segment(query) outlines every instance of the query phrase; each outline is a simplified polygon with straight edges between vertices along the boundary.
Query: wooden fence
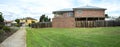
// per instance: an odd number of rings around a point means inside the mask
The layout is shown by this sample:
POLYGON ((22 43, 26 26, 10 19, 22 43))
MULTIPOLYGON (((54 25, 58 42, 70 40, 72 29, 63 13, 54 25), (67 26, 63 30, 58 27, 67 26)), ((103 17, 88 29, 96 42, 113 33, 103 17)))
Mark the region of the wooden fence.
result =
MULTIPOLYGON (((120 26, 120 21, 114 21, 116 20, 108 21, 101 20, 97 21, 76 21, 75 25, 77 25, 75 26, 79 28, 80 26, 81 28, 84 27, 109 27, 120 26)), ((41 22, 37 23, 34 23, 30 25, 30 27, 35 28, 51 28, 52 26, 52 22, 41 22)))
POLYGON ((48 28, 52 27, 52 22, 41 22, 37 23, 34 23, 29 25, 30 27, 35 28, 48 28))
POLYGON ((102 21, 76 21, 76 27, 109 27, 120 26, 120 21, 116 21, 114 20, 110 21, 106 21, 100 20, 102 21))

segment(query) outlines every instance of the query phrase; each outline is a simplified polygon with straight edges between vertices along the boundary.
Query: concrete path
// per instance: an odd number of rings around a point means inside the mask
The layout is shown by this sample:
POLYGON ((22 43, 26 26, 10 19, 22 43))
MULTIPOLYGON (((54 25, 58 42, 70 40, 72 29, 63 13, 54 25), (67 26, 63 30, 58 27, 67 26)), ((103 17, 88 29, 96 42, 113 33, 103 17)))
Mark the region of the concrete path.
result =
POLYGON ((4 41, 0 44, 0 47, 26 47, 26 32, 25 27, 21 27, 18 31, 11 36, 9 37, 4 41))

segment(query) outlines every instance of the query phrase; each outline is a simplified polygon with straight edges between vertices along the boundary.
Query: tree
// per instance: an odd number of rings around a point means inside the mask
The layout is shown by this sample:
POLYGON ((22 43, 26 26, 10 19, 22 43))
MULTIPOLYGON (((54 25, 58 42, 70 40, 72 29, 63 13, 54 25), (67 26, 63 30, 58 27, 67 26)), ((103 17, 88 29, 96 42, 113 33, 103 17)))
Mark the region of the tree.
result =
POLYGON ((42 16, 40 16, 39 22, 50 22, 51 19, 50 18, 49 19, 47 15, 46 17, 44 13, 42 16))
POLYGON ((50 23, 51 19, 51 18, 49 18, 48 20, 50 23))
POLYGON ((105 14, 105 18, 109 18, 108 14, 105 14))
POLYGON ((35 21, 32 21, 32 23, 35 23, 35 21))
POLYGON ((1 28, 0 29, 5 25, 4 20, 4 18, 2 16, 2 12, 0 12, 0 26, 1 28))
POLYGON ((14 21, 17 22, 18 25, 20 22, 20 21, 21 20, 17 19, 14 21))
POLYGON ((117 19, 116 17, 116 20, 120 20, 120 15, 117 19))
POLYGON ((44 22, 45 16, 45 14, 41 15, 43 16, 40 16, 39 22, 44 22))
POLYGON ((44 22, 49 22, 48 16, 44 18, 44 22))
POLYGON ((20 24, 20 19, 16 19, 15 22, 17 22, 16 26, 19 27, 23 24, 20 24))
POLYGON ((4 22, 4 18, 2 16, 2 12, 0 12, 0 22, 3 23, 4 22))

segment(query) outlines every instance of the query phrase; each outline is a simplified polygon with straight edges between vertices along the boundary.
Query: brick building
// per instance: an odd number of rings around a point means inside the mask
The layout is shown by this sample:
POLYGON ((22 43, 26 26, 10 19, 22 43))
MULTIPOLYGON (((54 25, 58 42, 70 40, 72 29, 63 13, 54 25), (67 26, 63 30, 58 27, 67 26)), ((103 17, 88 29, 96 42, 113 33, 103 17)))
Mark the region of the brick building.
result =
POLYGON ((69 27, 70 28, 74 28, 76 24, 74 23, 77 21, 89 21, 100 20, 104 20, 105 18, 105 11, 106 9, 105 8, 101 8, 93 6, 81 6, 83 7, 73 8, 64 9, 56 11, 53 12, 54 16, 55 17, 51 20, 53 20, 52 23, 53 28, 65 28, 69 27))

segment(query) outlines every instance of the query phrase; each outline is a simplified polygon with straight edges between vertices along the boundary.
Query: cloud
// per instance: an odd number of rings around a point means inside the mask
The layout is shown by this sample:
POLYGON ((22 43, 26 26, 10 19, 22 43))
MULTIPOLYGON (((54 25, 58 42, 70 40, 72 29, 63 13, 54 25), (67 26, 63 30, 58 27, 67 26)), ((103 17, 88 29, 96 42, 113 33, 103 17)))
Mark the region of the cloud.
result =
POLYGON ((107 13, 110 15, 120 15, 119 12, 120 14, 120 7, 118 7, 120 3, 119 4, 119 0, 114 0, 116 1, 112 0, 2 0, 0 3, 0 11, 4 13, 4 15, 5 19, 10 20, 8 19, 13 19, 11 20, 18 18, 28 17, 32 17, 38 19, 39 19, 39 18, 42 14, 46 14, 47 16, 52 18, 53 16, 52 11, 53 11, 65 8, 70 8, 82 6, 87 5, 87 4, 92 6, 96 6, 104 8, 107 8, 106 14, 107 13), (8 18, 11 17, 13 18, 8 18))
POLYGON ((83 4, 81 5, 86 5, 91 4, 91 1, 93 0, 76 0, 81 3, 83 4))
MULTIPOLYGON (((15 1, 17 0, 11 0, 13 1, 5 0, 8 1, 7 3, 3 1, 3 2, 0 6, 0 10, 6 15, 7 12, 11 12, 15 14, 12 14, 12 15, 16 14, 14 15, 20 15, 16 17, 19 18, 18 17, 20 18, 30 16, 31 17, 35 17, 39 15, 40 16, 43 14, 47 14, 48 15, 49 14, 51 16, 48 16, 52 18, 53 17, 52 12, 53 11, 64 8, 68 8, 73 6, 72 1, 73 0, 19 0, 15 1), (13 3, 14 2, 16 3, 13 3)), ((15 17, 17 16, 13 16, 15 17)))

